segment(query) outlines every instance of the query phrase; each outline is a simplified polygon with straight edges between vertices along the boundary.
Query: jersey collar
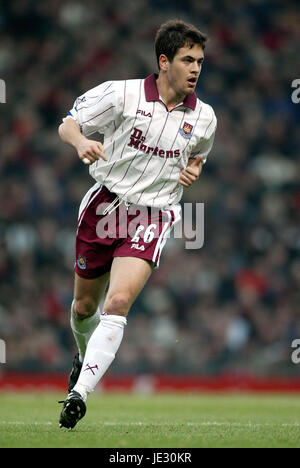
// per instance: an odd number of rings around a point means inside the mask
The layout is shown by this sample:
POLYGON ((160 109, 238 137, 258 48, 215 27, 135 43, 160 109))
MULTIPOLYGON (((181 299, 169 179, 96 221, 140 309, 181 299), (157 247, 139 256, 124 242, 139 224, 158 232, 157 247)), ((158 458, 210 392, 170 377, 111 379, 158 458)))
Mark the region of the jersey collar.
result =
MULTIPOLYGON (((152 101, 160 101, 160 98, 156 83, 156 80, 158 76, 157 74, 153 73, 145 79, 144 83, 146 100, 147 102, 152 101)), ((195 92, 193 94, 189 95, 186 96, 184 100, 182 105, 189 108, 193 110, 195 110, 197 102, 197 96, 195 92)))

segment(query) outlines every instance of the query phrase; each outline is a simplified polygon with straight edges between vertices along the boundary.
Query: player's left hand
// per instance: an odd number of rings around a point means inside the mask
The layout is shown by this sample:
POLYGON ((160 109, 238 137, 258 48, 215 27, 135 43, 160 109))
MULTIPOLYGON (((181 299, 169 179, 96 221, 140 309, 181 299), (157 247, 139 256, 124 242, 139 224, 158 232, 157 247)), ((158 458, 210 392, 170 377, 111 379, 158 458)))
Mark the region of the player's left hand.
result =
POLYGON ((189 159, 187 167, 183 170, 182 171, 179 179, 179 183, 185 187, 190 187, 199 177, 201 173, 203 164, 203 157, 204 156, 200 155, 193 159, 189 159))

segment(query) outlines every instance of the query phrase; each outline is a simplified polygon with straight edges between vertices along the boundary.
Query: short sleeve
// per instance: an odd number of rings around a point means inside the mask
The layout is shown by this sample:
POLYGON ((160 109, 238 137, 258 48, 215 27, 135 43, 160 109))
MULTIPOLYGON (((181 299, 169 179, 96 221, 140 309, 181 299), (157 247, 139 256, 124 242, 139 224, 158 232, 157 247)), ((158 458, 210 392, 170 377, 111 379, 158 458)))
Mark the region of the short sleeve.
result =
POLYGON ((104 133, 106 128, 110 126, 114 121, 116 117, 116 100, 114 82, 105 82, 88 91, 76 99, 72 109, 68 112, 67 117, 71 117, 78 123, 81 132, 84 136, 88 136, 96 132, 104 133))
POLYGON ((208 155, 210 152, 212 148, 214 142, 215 134, 217 126, 217 119, 213 110, 212 109, 212 114, 211 118, 208 123, 203 136, 199 141, 197 145, 193 150, 191 154, 190 158, 194 158, 200 155, 204 156, 203 157, 203 163, 205 163, 208 155))

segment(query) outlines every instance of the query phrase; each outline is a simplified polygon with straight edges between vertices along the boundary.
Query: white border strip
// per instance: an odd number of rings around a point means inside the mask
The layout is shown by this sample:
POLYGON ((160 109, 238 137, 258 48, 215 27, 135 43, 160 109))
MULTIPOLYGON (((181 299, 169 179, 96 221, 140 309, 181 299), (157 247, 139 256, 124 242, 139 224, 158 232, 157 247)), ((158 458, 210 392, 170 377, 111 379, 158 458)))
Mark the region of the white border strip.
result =
POLYGON ((83 218, 85 212, 94 199, 99 193, 102 189, 102 184, 101 186, 98 182, 92 187, 91 187, 84 197, 80 205, 78 217, 78 228, 79 228, 83 218), (91 196, 91 195, 94 191, 95 189, 96 191, 92 197, 91 196), (98 189, 95 187, 99 187, 98 189))
POLYGON ((180 221, 181 217, 181 207, 179 204, 172 209, 167 211, 168 210, 160 210, 164 213, 168 213, 168 221, 166 222, 156 245, 152 260, 157 265, 155 266, 159 267, 160 259, 162 251, 165 245, 167 240, 167 236, 171 231, 176 223, 180 221), (171 212, 173 213, 174 219, 175 220, 171 221, 171 212), (155 261, 155 260, 158 255, 157 261, 155 261))

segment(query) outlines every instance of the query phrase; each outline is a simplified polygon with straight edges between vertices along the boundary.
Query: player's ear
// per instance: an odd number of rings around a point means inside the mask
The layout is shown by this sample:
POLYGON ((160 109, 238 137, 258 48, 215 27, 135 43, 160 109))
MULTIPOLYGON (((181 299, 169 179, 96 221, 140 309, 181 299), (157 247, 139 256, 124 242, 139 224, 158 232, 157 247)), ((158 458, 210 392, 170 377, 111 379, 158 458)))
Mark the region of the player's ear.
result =
POLYGON ((160 68, 162 71, 167 71, 168 69, 169 62, 167 56, 165 54, 161 54, 159 58, 159 62, 160 68))

